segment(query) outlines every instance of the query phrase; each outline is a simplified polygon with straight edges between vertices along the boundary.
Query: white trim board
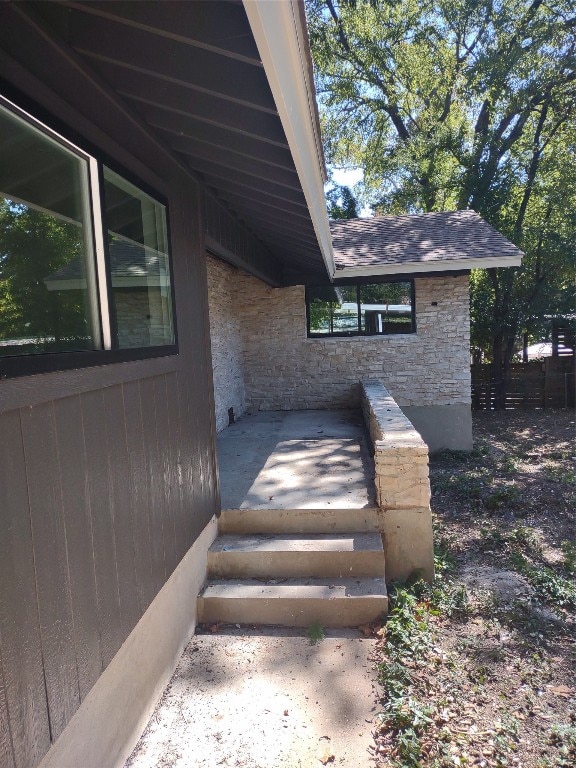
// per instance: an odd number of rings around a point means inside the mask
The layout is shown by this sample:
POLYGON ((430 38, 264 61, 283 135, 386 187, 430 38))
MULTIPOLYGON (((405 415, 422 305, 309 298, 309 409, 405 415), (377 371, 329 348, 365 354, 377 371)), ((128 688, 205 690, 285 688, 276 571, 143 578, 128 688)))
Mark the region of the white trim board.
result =
POLYGON ((324 194, 324 168, 322 142, 316 127, 314 95, 312 85, 309 81, 307 62, 304 55, 306 33, 303 29, 297 0, 285 0, 274 2, 270 0, 242 0, 293 158, 314 227, 319 246, 330 278, 334 278, 335 268, 330 229, 324 194))
POLYGON ((469 271, 473 269, 485 269, 497 267, 512 267, 521 266, 521 256, 512 257, 500 257, 435 260, 431 262, 408 262, 378 265, 367 265, 337 269, 334 275, 335 279, 346 278, 379 276, 399 274, 426 273, 460 271, 469 271))

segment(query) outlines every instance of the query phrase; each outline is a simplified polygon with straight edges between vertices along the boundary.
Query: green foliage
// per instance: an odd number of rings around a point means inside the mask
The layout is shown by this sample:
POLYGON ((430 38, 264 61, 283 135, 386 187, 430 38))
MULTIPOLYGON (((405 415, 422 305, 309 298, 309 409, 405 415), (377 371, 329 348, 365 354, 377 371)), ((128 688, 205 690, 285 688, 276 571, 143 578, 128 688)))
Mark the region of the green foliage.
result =
POLYGON ((456 498, 464 500, 469 499, 481 499, 485 491, 491 482, 491 478, 486 471, 474 469, 472 470, 460 470, 455 473, 449 473, 436 476, 433 480, 433 489, 451 493, 456 498))
POLYGON ((327 162, 364 168, 360 200, 381 214, 473 208, 526 252, 522 268, 489 270, 472 274, 472 344, 500 364, 510 361, 518 335, 526 329, 533 339, 545 332, 549 315, 567 313, 574 305, 573 265, 576 252, 576 45, 571 0, 546 4, 538 0, 443 0, 439 4, 417 0, 308 0, 307 5, 327 162))
POLYGON ((81 338, 86 335, 85 314, 79 291, 48 291, 43 280, 63 266, 82 257, 82 241, 78 227, 27 206, 13 203, 3 198, 0 202, 0 338, 29 338, 37 341, 41 349, 46 347, 41 341, 50 335, 57 339, 72 338, 81 338))
POLYGON ((484 500, 484 504, 488 510, 498 510, 504 506, 512 504, 516 502, 520 499, 520 491, 515 485, 504 485, 499 487, 489 494, 484 500))
POLYGON ((311 644, 315 644, 323 640, 325 636, 325 632, 323 626, 318 623, 314 623, 307 629, 306 634, 309 639, 311 644))
POLYGON ((552 727, 550 737, 550 744, 556 747, 560 751, 554 764, 558 768, 570 768, 576 764, 576 727, 556 725, 552 727))
POLYGON ((576 541, 562 541, 561 548, 563 555, 563 561, 566 572, 573 574, 576 573, 576 541))
POLYGON ((386 624, 387 660, 379 666, 379 680, 383 687, 385 702, 380 718, 383 725, 395 733, 395 749, 399 759, 395 764, 404 768, 420 768, 421 737, 431 720, 431 709, 410 694, 411 672, 406 663, 413 664, 424 659, 432 644, 432 636, 426 619, 426 615, 413 588, 397 587, 392 596, 392 607, 386 624))
POLYGON ((329 218, 335 220, 350 219, 358 217, 357 202, 352 192, 349 187, 334 184, 326 193, 328 208, 328 212, 329 218))
POLYGON ((557 608, 576 609, 576 585, 572 579, 568 579, 555 572, 552 568, 539 564, 534 567, 520 552, 516 552, 512 554, 512 562, 515 568, 526 577, 533 587, 538 598, 543 602, 557 608))
MULTIPOLYGON (((408 585, 399 585, 391 592, 391 609, 385 626, 386 646, 386 660, 378 665, 379 679, 384 691, 384 706, 380 716, 383 727, 394 734, 394 758, 391 764, 399 768, 421 768, 422 739, 434 721, 436 710, 430 703, 420 700, 412 690, 413 671, 428 663, 428 658, 434 648, 434 636, 430 622, 430 616, 443 615, 447 617, 464 615, 468 605, 466 588, 445 578, 455 565, 445 542, 436 547, 436 577, 432 585, 420 580, 408 585)), ((440 753, 443 745, 438 745, 440 753)))

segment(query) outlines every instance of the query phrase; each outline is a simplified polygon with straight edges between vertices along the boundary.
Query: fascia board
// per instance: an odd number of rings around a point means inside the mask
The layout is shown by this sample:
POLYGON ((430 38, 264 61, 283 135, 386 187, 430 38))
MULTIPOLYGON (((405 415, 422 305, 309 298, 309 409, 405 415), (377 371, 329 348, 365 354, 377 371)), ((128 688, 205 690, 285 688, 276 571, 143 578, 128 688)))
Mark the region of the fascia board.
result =
POLYGON ((334 277, 335 267, 331 236, 324 194, 324 166, 322 144, 316 127, 314 94, 309 82, 305 52, 307 47, 306 40, 296 0, 242 0, 294 161, 324 261, 330 277, 334 277))
POLYGON ((514 256, 512 257, 494 257, 478 259, 459 259, 439 260, 432 262, 405 262, 401 263, 375 266, 368 265, 336 269, 335 279, 343 278, 381 276, 399 274, 444 272, 453 271, 468 271, 472 269, 485 269, 499 267, 514 267, 521 266, 522 256, 514 256))

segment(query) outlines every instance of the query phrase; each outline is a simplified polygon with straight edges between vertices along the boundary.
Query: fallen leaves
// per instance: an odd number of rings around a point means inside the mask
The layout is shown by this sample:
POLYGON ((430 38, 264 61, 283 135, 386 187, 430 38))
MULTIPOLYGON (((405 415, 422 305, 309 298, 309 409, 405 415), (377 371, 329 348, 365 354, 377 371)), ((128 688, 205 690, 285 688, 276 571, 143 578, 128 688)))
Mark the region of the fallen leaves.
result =
MULTIPOLYGON (((496 600, 488 600, 479 590, 460 616, 454 618, 435 604, 436 596, 423 606, 434 646, 425 654, 394 654, 394 634, 391 625, 376 649, 378 666, 401 669, 393 680, 400 683, 410 710, 396 708, 396 721, 391 721, 391 708, 382 707, 381 723, 376 732, 374 753, 379 766, 417 764, 424 768, 435 765, 483 768, 502 766, 536 768, 548 763, 564 767, 576 763, 549 735, 564 727, 574 738, 576 689, 572 676, 576 658, 574 642, 575 615, 569 609, 559 611, 552 595, 544 605, 514 599, 506 608, 496 600), (418 751, 407 757, 405 736, 411 727, 417 737, 409 744, 418 751), (430 718, 426 724, 416 724, 416 715, 424 710, 430 718)), ((517 411, 500 414, 484 412, 475 416, 475 451, 468 455, 440 455, 431 459, 432 506, 441 547, 455 563, 456 570, 439 571, 439 595, 448 581, 458 585, 458 563, 516 571, 513 556, 522 555, 536 566, 541 564, 566 575, 570 569, 562 563, 570 549, 561 544, 574 541, 573 488, 568 481, 575 470, 567 464, 574 450, 566 440, 566 430, 575 430, 570 415, 557 412, 517 411), (488 491, 514 484, 522 491, 522 508, 504 500, 498 509, 490 510, 467 490, 472 481, 484 483, 488 491), (554 463, 556 494, 551 494, 548 465, 554 463)), ((371 627, 362 625, 358 630, 366 637, 371 627)))
POLYGON ((365 624, 358 626, 358 629, 362 634, 365 638, 375 637, 379 638, 383 638, 385 635, 385 627, 383 626, 381 621, 374 622, 365 624))
POLYGON ((565 685, 560 685, 556 686, 552 685, 548 685, 547 687, 550 692, 565 699, 569 699, 571 696, 576 695, 576 690, 574 690, 565 685))

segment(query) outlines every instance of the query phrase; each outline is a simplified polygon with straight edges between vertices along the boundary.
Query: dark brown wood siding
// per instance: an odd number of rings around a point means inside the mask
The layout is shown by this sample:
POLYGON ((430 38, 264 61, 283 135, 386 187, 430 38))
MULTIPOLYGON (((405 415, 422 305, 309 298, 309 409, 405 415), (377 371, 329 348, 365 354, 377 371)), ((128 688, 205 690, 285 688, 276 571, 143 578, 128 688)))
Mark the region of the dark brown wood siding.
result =
POLYGON ((213 254, 222 258, 240 268, 246 269, 270 284, 276 287, 282 284, 283 277, 281 265, 258 239, 248 231, 239 227, 234 215, 218 200, 210 193, 204 195, 204 203, 203 218, 205 222, 206 240, 207 249, 213 254))
MULTIPOLYGON (((219 507, 205 264, 203 186, 127 115, 123 107, 106 97, 106 89, 40 33, 25 25, 5 7, 0 12, 0 68, 3 76, 28 102, 51 114, 92 150, 167 197, 169 206, 179 355, 0 381, 0 767, 5 768, 34 768, 58 736, 182 558, 219 507)), ((227 218, 225 234, 214 221, 212 234, 234 249, 244 236, 230 230, 235 225, 227 218)))

